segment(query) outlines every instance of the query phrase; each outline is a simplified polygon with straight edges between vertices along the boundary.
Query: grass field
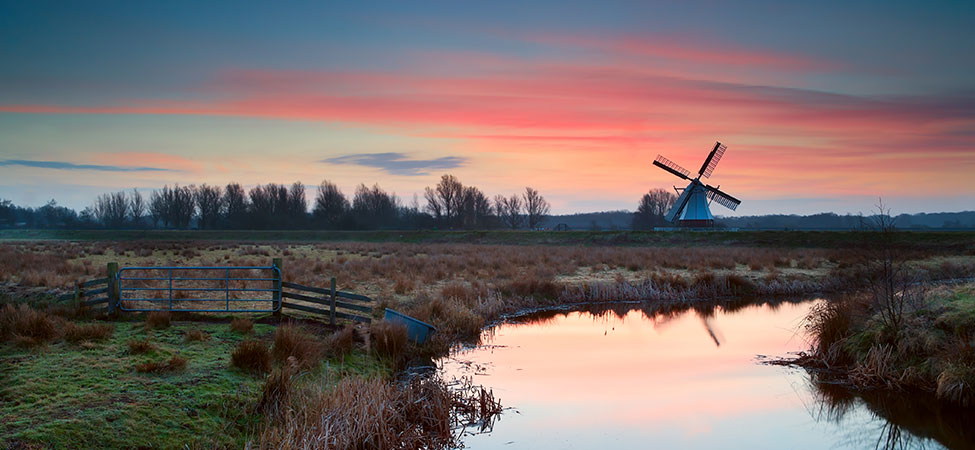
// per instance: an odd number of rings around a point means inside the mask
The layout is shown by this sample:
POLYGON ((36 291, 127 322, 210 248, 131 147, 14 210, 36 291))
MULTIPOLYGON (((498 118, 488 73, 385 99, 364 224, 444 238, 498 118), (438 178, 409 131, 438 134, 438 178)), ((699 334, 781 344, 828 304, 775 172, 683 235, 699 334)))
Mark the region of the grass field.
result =
MULTIPOLYGON (((278 341, 280 326, 259 322, 249 335, 232 330, 224 320, 175 320, 170 328, 148 329, 140 316, 125 316, 120 320, 60 318, 58 311, 47 312, 57 324, 94 322, 110 325, 113 332, 98 340, 69 339, 63 331, 33 339, 18 335, 14 324, 3 327, 0 409, 0 441, 11 447, 105 447, 172 446, 239 448, 246 443, 267 448, 299 448, 326 435, 335 446, 368 437, 389 447, 418 445, 429 436, 443 436, 433 447, 450 441, 443 427, 451 421, 450 409, 469 402, 433 384, 394 387, 389 377, 413 357, 442 355, 451 345, 477 338, 482 327, 504 315, 528 309, 569 304, 634 300, 659 305, 689 305, 731 298, 808 295, 855 289, 870 276, 864 249, 871 245, 869 236, 856 233, 816 232, 664 233, 617 232, 331 232, 175 231, 2 231, 0 246, 0 297, 5 302, 41 306, 79 281, 104 276, 106 262, 118 262, 122 267, 165 265, 269 265, 272 258, 282 258, 284 280, 312 286, 326 286, 330 277, 338 278, 338 288, 377 298, 376 318, 389 306, 436 325, 435 340, 419 349, 397 344, 398 331, 359 325, 340 339, 338 331, 312 325, 290 344, 278 341), (234 366, 232 356, 246 340, 279 356, 257 375, 234 366), (149 339, 151 350, 137 354, 129 343, 149 339), (344 339, 349 350, 337 356, 326 351, 344 339), (412 416, 440 418, 430 423, 410 422, 412 416), (408 411, 405 405, 427 405, 425 412, 408 411), (191 331, 209 339, 187 340, 191 331)), ((969 233, 905 233, 897 236, 908 265, 926 280, 969 277, 975 272, 975 236, 969 233)), ((492 399, 476 391, 474 397, 492 399)))

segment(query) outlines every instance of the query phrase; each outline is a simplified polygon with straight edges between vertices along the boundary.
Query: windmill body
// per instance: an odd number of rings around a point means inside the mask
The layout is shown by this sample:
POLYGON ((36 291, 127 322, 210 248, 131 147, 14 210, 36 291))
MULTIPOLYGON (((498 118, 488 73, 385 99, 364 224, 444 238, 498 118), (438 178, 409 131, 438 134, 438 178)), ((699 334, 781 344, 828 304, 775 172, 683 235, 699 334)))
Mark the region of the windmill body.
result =
POLYGON ((701 168, 697 177, 693 179, 689 177, 690 172, 673 162, 659 155, 653 164, 685 180, 689 180, 689 184, 683 189, 674 188, 679 192, 678 198, 666 216, 666 221, 678 223, 681 227, 714 227, 714 218, 709 207, 712 200, 730 209, 735 210, 741 201, 721 191, 717 188, 706 184, 699 180, 703 177, 708 179, 727 148, 718 141, 709 154, 701 168))

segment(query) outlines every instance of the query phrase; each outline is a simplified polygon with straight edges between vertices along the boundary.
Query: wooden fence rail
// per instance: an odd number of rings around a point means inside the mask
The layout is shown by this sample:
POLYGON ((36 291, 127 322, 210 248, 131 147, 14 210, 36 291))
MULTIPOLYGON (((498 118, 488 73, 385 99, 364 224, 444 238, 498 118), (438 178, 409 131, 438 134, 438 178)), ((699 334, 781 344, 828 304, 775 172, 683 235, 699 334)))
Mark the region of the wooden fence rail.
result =
POLYGON ((109 304, 110 296, 109 278, 100 278, 92 280, 77 283, 73 292, 58 296, 54 300, 59 303, 73 301, 78 305, 91 306, 103 304, 109 304), (103 296, 95 297, 99 295, 103 296))
MULTIPOLYGON (((273 279, 273 301, 281 305, 277 311, 287 308, 328 317, 330 324, 335 324, 336 318, 366 323, 370 323, 373 299, 367 296, 336 290, 336 278, 331 278, 329 288, 306 286, 280 280, 280 272, 273 279), (304 303, 285 302, 284 299, 295 300, 304 303)), ((76 283, 74 291, 55 297, 56 302, 74 301, 78 305, 91 306, 104 304, 109 313, 114 313, 120 304, 119 267, 117 263, 107 263, 107 277, 76 283)), ((280 269, 281 259, 275 258, 271 266, 280 269)))
POLYGON ((327 289, 302 285, 289 282, 282 282, 282 298, 286 298, 319 305, 328 306, 328 310, 295 303, 282 301, 281 306, 306 312, 328 316, 331 324, 335 324, 335 319, 344 319, 367 323, 371 322, 369 315, 373 311, 371 306, 338 300, 338 298, 355 301, 371 303, 372 299, 366 296, 337 290, 334 276, 331 280, 331 288, 327 289), (360 315, 336 310, 340 308, 366 314, 360 315), (290 292, 283 289, 289 289, 305 293, 290 292), (318 297, 307 294, 319 294, 325 297, 318 297))

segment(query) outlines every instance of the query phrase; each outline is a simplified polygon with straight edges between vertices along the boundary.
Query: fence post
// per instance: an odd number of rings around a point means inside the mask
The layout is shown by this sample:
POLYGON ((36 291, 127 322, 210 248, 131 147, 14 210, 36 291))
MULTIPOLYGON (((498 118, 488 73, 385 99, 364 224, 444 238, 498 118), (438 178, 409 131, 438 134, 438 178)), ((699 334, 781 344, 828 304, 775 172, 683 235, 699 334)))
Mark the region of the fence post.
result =
POLYGON ((281 294, 282 288, 282 278, 281 274, 282 258, 272 258, 272 266, 277 268, 279 270, 272 270, 273 274, 273 286, 272 299, 277 308, 273 313, 274 317, 280 318, 282 306, 282 298, 281 294))
POLYGON ((73 300, 75 308, 82 308, 81 300, 82 294, 81 286, 81 282, 77 282, 75 286, 74 292, 74 296, 73 300))
POLYGON ((331 276, 330 283, 330 314, 329 321, 330 325, 335 326, 336 301, 336 278, 331 276))
POLYGON ((120 295, 119 286, 117 278, 118 270, 118 262, 110 262, 107 264, 108 290, 108 302, 107 306, 108 312, 111 315, 115 314, 116 308, 118 304, 120 295))

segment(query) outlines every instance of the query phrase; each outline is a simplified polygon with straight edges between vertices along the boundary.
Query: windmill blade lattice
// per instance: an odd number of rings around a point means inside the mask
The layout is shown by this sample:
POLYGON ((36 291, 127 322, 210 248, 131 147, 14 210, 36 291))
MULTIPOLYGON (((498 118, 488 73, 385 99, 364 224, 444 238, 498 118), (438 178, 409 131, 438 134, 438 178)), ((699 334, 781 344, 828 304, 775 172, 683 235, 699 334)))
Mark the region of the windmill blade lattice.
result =
POLYGON ((713 172, 724 153, 727 147, 719 142, 718 141, 710 153, 698 173, 705 178, 709 178, 713 172))

